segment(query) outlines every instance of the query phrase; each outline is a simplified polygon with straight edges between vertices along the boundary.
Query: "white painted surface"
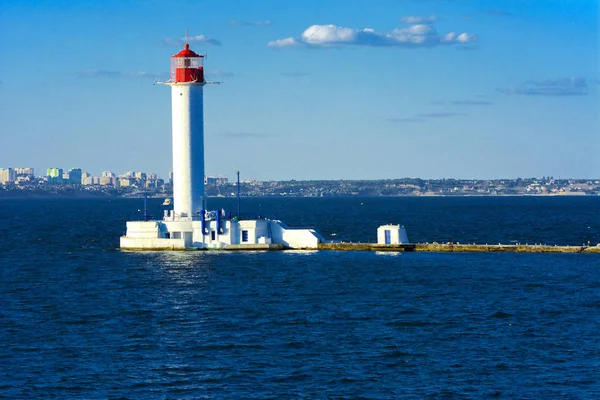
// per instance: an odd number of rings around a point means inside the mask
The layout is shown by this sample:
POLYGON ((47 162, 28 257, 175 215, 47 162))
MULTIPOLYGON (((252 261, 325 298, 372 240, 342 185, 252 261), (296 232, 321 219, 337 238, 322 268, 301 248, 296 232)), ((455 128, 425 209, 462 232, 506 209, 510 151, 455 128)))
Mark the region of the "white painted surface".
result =
POLYGON ((315 231, 311 229, 293 229, 288 227, 280 221, 270 221, 272 243, 277 244, 282 244, 285 246, 292 248, 318 248, 318 243, 323 241, 323 238, 315 231))
POLYGON ((380 226, 377 230, 377 244, 386 244, 385 237, 385 230, 390 231, 390 244, 407 244, 409 243, 407 235, 406 230, 404 226, 398 225, 390 225, 392 224, 380 226))
POLYGON ((204 195, 204 150, 203 101, 203 85, 195 83, 171 83, 172 107, 173 187, 174 212, 178 216, 196 216, 203 209, 204 195))
POLYGON ((139 238, 122 236, 120 239, 120 248, 124 249, 139 250, 185 250, 189 247, 186 247, 184 239, 147 238, 139 238))
POLYGON ((160 237, 159 234, 158 221, 129 221, 126 223, 127 229, 127 237, 144 238, 156 238, 160 237))
POLYGON ((289 228, 279 221, 262 219, 260 220, 228 220, 222 221, 222 228, 218 231, 216 221, 207 221, 203 233, 201 221, 133 221, 127 222, 127 235, 121 238, 121 248, 144 249, 190 249, 207 248, 216 249, 223 248, 230 244, 281 244, 289 248, 316 249, 319 243, 324 239, 312 229, 293 229, 289 228), (246 230, 248 241, 242 242, 242 234, 246 230))

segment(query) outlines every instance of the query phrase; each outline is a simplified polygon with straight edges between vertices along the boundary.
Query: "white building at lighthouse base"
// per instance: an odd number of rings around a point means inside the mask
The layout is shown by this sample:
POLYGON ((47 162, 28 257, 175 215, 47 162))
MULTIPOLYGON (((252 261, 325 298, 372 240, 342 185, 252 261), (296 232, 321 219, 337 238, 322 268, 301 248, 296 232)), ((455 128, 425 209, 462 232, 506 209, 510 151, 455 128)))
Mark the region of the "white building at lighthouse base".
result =
POLYGON ((120 238, 120 248, 128 250, 190 250, 209 249, 244 250, 316 249, 319 243, 325 240, 313 229, 296 229, 290 228, 280 221, 267 219, 244 220, 226 219, 218 212, 207 213, 208 217, 203 220, 173 216, 172 211, 166 211, 163 220, 139 221, 128 221, 126 235, 120 238))

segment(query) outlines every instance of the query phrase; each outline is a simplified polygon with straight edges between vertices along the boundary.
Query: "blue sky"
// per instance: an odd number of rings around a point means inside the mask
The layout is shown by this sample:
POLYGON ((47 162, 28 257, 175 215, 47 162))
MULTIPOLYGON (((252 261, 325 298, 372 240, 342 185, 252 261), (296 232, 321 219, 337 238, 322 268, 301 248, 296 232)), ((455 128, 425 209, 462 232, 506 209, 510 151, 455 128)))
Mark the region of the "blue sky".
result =
POLYGON ((168 75, 169 57, 178 50, 188 27, 191 49, 208 54, 205 65, 209 79, 225 82, 205 87, 206 173, 233 177, 237 168, 245 179, 371 179, 410 177, 433 178, 600 177, 599 28, 599 0, 394 0, 128 1, 3 1, 0 10, 0 167, 35 167, 38 173, 49 167, 80 167, 95 175, 104 170, 156 172, 165 177, 171 169, 170 89, 152 82, 168 75))

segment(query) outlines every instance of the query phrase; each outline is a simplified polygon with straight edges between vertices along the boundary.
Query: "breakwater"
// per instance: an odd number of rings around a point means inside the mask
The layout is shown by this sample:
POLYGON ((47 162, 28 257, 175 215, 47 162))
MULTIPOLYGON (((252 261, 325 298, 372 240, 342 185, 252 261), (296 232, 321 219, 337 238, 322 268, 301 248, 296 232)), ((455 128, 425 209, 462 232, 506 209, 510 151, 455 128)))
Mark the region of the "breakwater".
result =
MULTIPOLYGON (((317 250, 328 251, 366 251, 389 252, 456 252, 460 253, 475 252, 492 252, 499 253, 503 252, 518 253, 577 253, 600 254, 600 245, 592 246, 565 246, 536 244, 532 245, 526 244, 505 245, 501 244, 492 245, 488 244, 433 243, 401 244, 352 243, 319 243, 317 249, 309 248, 292 249, 279 244, 246 244, 228 245, 220 249, 210 249, 214 251, 257 251, 308 250, 313 251, 317 250)), ((205 251, 209 249, 190 249, 166 247, 158 250, 178 250, 205 251)), ((125 251, 144 251, 149 249, 140 248, 136 249, 130 248, 125 251)), ((151 249, 154 251, 158 249, 151 249)))
POLYGON ((503 244, 471 244, 449 243, 428 243, 406 244, 392 244, 388 245, 384 244, 364 243, 319 243, 318 250, 351 251, 378 251, 401 252, 502 252, 525 253, 593 253, 600 254, 600 245, 592 246, 566 246, 535 244, 534 245, 524 244, 505 245, 503 244))

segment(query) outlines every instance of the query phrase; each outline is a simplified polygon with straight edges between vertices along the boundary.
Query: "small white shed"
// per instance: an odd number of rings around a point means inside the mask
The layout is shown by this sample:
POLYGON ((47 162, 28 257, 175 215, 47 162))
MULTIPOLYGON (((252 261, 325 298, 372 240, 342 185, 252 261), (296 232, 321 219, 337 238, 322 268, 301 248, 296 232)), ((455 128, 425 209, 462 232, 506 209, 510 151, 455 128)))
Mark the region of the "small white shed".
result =
POLYGON ((377 244, 407 244, 409 243, 406 231, 405 227, 400 225, 394 225, 390 224, 380 226, 377 231, 377 244))

